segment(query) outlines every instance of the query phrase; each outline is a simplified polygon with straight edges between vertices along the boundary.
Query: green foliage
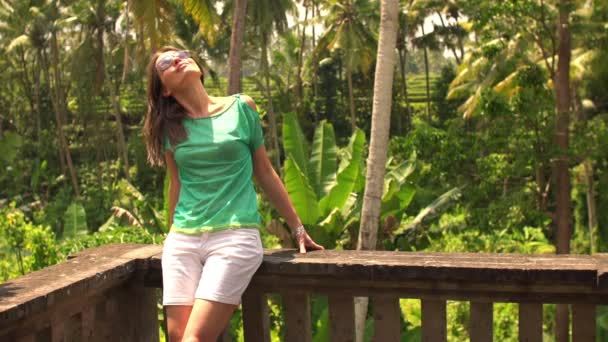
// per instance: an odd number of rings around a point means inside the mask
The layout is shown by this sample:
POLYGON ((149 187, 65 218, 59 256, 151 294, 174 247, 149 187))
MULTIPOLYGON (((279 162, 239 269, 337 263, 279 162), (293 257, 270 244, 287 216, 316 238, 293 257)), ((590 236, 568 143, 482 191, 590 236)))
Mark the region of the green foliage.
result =
POLYGON ((86 235, 88 232, 86 217, 86 213, 84 207, 80 203, 76 202, 72 202, 65 212, 65 226, 61 239, 72 238, 82 235, 86 235))
POLYGON ((337 150, 334 131, 332 125, 323 120, 315 131, 315 135, 313 139, 312 154, 310 157, 308 170, 310 170, 308 174, 315 192, 322 198, 327 195, 329 191, 333 188, 336 182, 337 156, 337 150))
POLYGON ((63 241, 59 247, 62 255, 67 257, 69 255, 74 254, 87 249, 101 246, 112 243, 128 243, 151 244, 162 244, 164 240, 165 236, 161 234, 157 234, 151 233, 144 229, 133 226, 117 226, 119 227, 111 228, 88 235, 74 238, 63 241))
POLYGON ((426 236, 430 244, 424 249, 430 251, 459 253, 472 251, 494 253, 525 253, 529 254, 550 253, 554 253, 555 247, 549 242, 540 228, 526 227, 522 231, 514 229, 510 230, 506 229, 497 232, 485 233, 465 228, 462 230, 441 230, 437 232, 429 232, 426 236))
POLYGON ((298 214, 304 225, 312 225, 316 223, 320 215, 317 201, 317 197, 305 173, 301 170, 296 162, 292 161, 291 155, 289 155, 284 164, 284 182, 290 197, 298 214))
POLYGON ((23 138, 19 135, 13 132, 7 132, 4 136, 0 137, 0 160, 2 163, 0 165, 5 167, 9 165, 13 162, 17 155, 19 150, 23 143, 23 138))
POLYGON ((57 263, 60 258, 55 242, 55 236, 50 227, 33 224, 24 214, 21 210, 16 208, 14 201, 7 207, 0 207, 0 281, 5 281, 11 278, 57 263))
POLYGON ((284 180, 287 191, 302 222, 307 225, 315 225, 322 229, 315 229, 310 231, 314 239, 327 247, 332 247, 343 231, 338 222, 345 216, 340 216, 340 209, 345 215, 354 203, 347 204, 360 174, 364 139, 363 133, 358 130, 352 136, 349 145, 341 152, 337 152, 334 133, 332 125, 324 121, 316 127, 312 148, 311 155, 308 155, 307 143, 303 138, 299 124, 293 114, 288 114, 283 125, 283 135, 285 150, 287 157, 284 166, 284 180), (335 159, 340 155, 340 167, 335 159))

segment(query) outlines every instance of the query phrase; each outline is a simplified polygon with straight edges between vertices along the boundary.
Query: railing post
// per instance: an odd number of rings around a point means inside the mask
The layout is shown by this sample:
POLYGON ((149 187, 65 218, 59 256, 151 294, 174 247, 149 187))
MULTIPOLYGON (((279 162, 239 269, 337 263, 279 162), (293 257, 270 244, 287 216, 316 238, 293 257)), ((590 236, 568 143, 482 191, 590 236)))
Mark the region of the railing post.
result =
POLYGON ((471 342, 487 342, 493 340, 493 303, 489 302, 471 302, 470 307, 470 334, 471 342))
POLYGON ((309 298, 308 293, 287 292, 289 293, 282 293, 283 301, 285 308, 285 325, 286 329, 285 336, 285 341, 304 342, 310 342, 312 337, 311 326, 311 318, 309 298))
POLYGON ((354 299, 352 296, 348 296, 337 294, 330 294, 328 299, 329 303, 330 338, 332 342, 352 342, 355 340, 354 317, 354 299))
POLYGON ((156 291, 154 288, 145 288, 142 281, 139 279, 130 282, 116 289, 114 294, 116 302, 114 316, 108 315, 113 325, 109 327, 114 340, 143 341, 159 341, 159 329, 157 308, 156 291))
POLYGON ((401 326, 399 298, 395 297, 374 296, 372 299, 375 324, 374 329, 374 341, 384 341, 388 342, 392 341, 396 342, 400 341, 401 326))
POLYGON ((596 306, 593 304, 572 304, 572 313, 573 317, 572 322, 573 326, 572 331, 573 342, 596 342, 596 306))
POLYGON ((439 300, 423 299, 421 304, 422 308, 422 342, 439 342, 447 340, 446 311, 446 300, 439 300))
POLYGON ((250 286, 243 295, 242 304, 244 335, 245 342, 270 342, 270 334, 268 310, 266 299, 266 295, 261 291, 256 290, 250 286))
POLYGON ((519 303, 519 342, 542 342, 542 304, 534 303, 519 303))

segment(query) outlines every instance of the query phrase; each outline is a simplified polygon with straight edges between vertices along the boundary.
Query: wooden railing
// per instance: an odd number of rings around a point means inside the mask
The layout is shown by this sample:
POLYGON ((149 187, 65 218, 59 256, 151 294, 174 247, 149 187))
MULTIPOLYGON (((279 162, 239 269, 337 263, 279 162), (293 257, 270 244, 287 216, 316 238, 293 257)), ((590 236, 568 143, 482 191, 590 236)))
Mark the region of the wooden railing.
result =
MULTIPOLYGON (((373 304, 375 341, 400 341, 399 298, 419 298, 422 302, 422 341, 446 341, 446 300, 471 301, 469 333, 472 341, 491 341, 493 334, 493 302, 519 302, 519 341, 542 341, 542 303, 572 304, 572 341, 595 341, 596 304, 608 304, 608 256, 426 253, 397 252, 317 251, 301 255, 292 250, 267 250, 264 261, 243 297, 243 322, 246 341, 269 341, 269 319, 266 296, 270 293, 280 293, 284 305, 285 341, 311 341, 310 295, 315 294, 328 295, 331 341, 354 341, 354 296, 368 296, 373 304)), ((0 285, 0 341, 158 341, 157 297, 156 288, 162 287, 160 255, 161 246, 117 244, 85 251, 66 261, 0 285)))

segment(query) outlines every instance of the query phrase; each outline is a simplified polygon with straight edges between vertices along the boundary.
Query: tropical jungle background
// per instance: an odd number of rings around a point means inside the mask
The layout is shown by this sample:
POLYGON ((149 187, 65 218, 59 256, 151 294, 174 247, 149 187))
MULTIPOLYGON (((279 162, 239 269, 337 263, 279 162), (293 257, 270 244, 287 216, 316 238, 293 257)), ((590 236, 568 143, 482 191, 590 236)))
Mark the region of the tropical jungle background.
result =
MULTIPOLYGON (((369 148, 380 18, 380 1, 368 0, 0 0, 0 282, 60 262, 76 251, 114 242, 162 243, 168 228, 166 170, 148 166, 141 130, 147 105, 145 71, 150 53, 167 44, 190 50, 205 67, 207 92, 217 96, 240 92, 254 97, 265 129, 266 145, 276 169, 284 179, 292 201, 312 236, 327 248, 356 249, 361 222, 369 148)), ((401 251, 556 253, 606 253, 608 249, 608 0, 400 0, 399 7, 392 93, 386 167, 376 249, 401 251)), ((264 224, 263 241, 266 248, 294 246, 281 219, 261 194, 258 201, 264 224)), ((517 306, 513 304, 494 305, 494 339, 500 342, 517 340, 517 306)), ((468 339, 468 303, 448 302, 448 331, 450 342, 468 339)), ((420 340, 420 301, 401 299, 403 341, 420 340)), ((314 341, 327 341, 327 298, 316 297, 312 305, 314 341)), ((281 298, 269 297, 273 340, 282 341, 281 298)), ((544 305, 544 340, 556 341, 554 305, 544 305)), ((598 307, 598 340, 608 339, 608 309, 598 307)), ((231 336, 243 340, 238 310, 231 323, 231 336)))

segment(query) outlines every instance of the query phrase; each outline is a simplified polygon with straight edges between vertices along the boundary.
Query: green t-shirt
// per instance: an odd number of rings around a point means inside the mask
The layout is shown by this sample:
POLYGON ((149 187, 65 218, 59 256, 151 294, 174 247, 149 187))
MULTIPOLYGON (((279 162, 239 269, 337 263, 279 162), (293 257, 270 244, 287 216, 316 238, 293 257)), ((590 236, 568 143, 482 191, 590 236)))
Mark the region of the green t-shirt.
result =
POLYGON ((189 234, 212 232, 241 227, 262 227, 257 205, 257 198, 252 179, 253 171, 252 154, 264 141, 259 115, 237 94, 234 100, 224 111, 208 117, 196 118, 184 118, 183 123, 187 133, 187 138, 171 148, 168 138, 165 138, 165 150, 173 149, 181 186, 178 200, 175 210, 172 231, 189 234))

